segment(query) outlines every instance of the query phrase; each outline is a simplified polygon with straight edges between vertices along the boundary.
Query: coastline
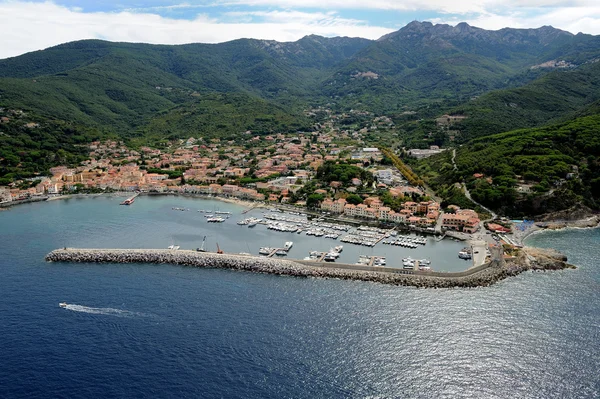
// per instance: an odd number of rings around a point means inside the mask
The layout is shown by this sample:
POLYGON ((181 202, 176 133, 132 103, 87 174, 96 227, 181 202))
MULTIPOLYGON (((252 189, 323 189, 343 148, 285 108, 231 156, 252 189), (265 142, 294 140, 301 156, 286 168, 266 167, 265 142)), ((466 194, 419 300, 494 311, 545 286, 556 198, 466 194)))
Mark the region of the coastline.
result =
MULTIPOLYGON (((558 215, 546 215, 543 221, 536 222, 524 231, 514 228, 512 234, 508 237, 518 246, 525 247, 525 242, 528 237, 534 234, 545 231, 556 231, 569 228, 578 228, 582 229, 595 228, 600 228, 600 214, 595 214, 589 209, 576 209, 574 214, 577 219, 567 219, 555 220, 551 218, 558 215)), ((138 195, 153 196, 180 196, 194 198, 216 200, 241 206, 249 209, 262 208, 266 208, 270 206, 277 206, 277 204, 271 204, 255 201, 243 200, 239 198, 216 196, 194 193, 166 192, 162 193, 156 192, 143 192, 138 195)), ((133 192, 115 192, 111 193, 85 193, 60 195, 49 197, 48 196, 32 198, 0 204, 0 210, 7 210, 12 206, 26 203, 59 200, 77 198, 81 199, 91 197, 105 196, 108 197, 124 197, 131 196, 133 192)), ((447 233, 448 236, 454 239, 467 242, 471 245, 481 245, 487 238, 484 233, 482 229, 471 236, 464 233, 447 233)), ((468 271, 482 265, 484 260, 466 269, 468 271)), ((559 214, 564 217, 570 214, 565 211, 559 214)))
MULTIPOLYGON (((0 203, 0 210, 5 210, 11 207, 28 203, 50 201, 73 199, 80 199, 97 197, 101 196, 112 197, 128 197, 135 193, 129 192, 114 192, 112 193, 90 193, 64 194, 52 196, 48 196, 34 197, 22 200, 17 200, 8 202, 0 203)), ((217 200, 250 208, 257 208, 266 207, 269 205, 264 203, 255 201, 243 200, 236 198, 215 196, 193 193, 179 193, 175 192, 161 193, 154 193, 142 192, 138 195, 145 196, 170 196, 168 195, 204 199, 217 200)))
POLYGON ((164 193, 154 192, 141 192, 139 196, 179 196, 191 198, 198 198, 203 199, 216 200, 241 206, 249 208, 256 208, 267 207, 266 203, 255 201, 244 200, 237 198, 229 197, 213 196, 204 194, 192 193, 184 193, 168 192, 164 193))
POLYGON ((268 274, 310 278, 330 278, 363 281, 423 288, 471 288, 489 286, 507 278, 529 270, 560 270, 575 267, 566 263, 566 257, 556 251, 536 248, 522 250, 517 257, 506 260, 501 257, 478 267, 455 273, 406 271, 402 269, 369 267, 346 264, 324 264, 295 260, 287 260, 253 256, 182 250, 154 249, 101 249, 63 248, 48 253, 44 259, 48 262, 100 263, 115 263, 119 264, 136 263, 169 264, 205 268, 218 268, 268 274))
POLYGON ((525 240, 530 236, 536 234, 546 231, 558 231, 571 228, 588 229, 600 228, 600 215, 592 215, 583 219, 565 220, 553 220, 546 222, 536 222, 526 230, 522 231, 515 229, 512 235, 514 241, 520 245, 524 245, 525 240))

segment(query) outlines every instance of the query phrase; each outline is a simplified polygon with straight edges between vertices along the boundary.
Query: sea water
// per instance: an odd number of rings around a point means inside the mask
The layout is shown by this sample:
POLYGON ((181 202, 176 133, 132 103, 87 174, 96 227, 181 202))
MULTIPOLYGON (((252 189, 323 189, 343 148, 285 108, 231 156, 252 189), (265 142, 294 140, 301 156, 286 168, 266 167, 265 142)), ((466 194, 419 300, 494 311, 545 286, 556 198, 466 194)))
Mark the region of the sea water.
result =
POLYGON ((209 245, 255 253, 257 247, 292 240, 301 247, 299 236, 289 239, 284 234, 227 223, 209 228, 196 209, 219 207, 221 211, 240 210, 233 205, 172 197, 158 199, 140 198, 130 207, 118 206, 118 198, 83 199, 21 205, 0 214, 0 398, 78 397, 329 398, 364 397, 453 398, 591 398, 600 396, 600 230, 568 230, 531 236, 526 244, 553 247, 565 252, 578 269, 543 273, 525 273, 487 288, 428 290, 352 281, 282 277, 226 270, 200 269, 168 265, 66 264, 44 263, 43 256, 52 249, 63 246, 161 248, 173 243, 191 248, 200 245, 199 238, 206 234, 209 245), (172 211, 171 206, 190 208, 189 212, 172 211), (58 307, 58 302, 68 302, 67 308, 58 307))

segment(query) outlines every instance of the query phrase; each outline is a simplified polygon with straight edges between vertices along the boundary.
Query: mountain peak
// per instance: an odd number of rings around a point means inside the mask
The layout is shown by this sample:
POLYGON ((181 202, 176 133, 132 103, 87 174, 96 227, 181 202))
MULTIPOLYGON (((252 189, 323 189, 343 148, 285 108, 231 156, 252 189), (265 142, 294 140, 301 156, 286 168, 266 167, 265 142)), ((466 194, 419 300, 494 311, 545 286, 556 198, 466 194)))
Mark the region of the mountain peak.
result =
POLYGON ((568 32, 547 25, 533 29, 523 29, 505 28, 498 30, 488 30, 472 26, 465 22, 461 22, 454 26, 446 24, 434 24, 427 22, 412 21, 398 31, 390 33, 381 37, 378 41, 384 41, 388 40, 399 41, 412 40, 420 38, 436 39, 444 41, 453 40, 469 39, 482 40, 488 42, 502 41, 507 34, 511 35, 512 40, 530 40, 535 37, 542 42, 549 40, 562 35, 573 35, 568 32))

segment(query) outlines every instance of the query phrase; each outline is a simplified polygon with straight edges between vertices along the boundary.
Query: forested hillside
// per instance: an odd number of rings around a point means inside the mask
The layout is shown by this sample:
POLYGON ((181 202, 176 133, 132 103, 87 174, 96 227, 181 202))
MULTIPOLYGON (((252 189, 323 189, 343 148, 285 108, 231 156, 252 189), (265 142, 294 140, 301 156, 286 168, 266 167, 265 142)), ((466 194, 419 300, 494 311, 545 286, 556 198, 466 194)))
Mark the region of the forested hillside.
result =
POLYGON ((474 199, 492 208, 513 216, 527 216, 564 209, 578 202, 582 202, 596 210, 600 203, 600 115, 594 115, 547 127, 513 131, 479 138, 472 141, 456 150, 456 171, 451 165, 449 152, 422 161, 417 170, 434 188, 441 189, 456 182, 465 181, 474 199))

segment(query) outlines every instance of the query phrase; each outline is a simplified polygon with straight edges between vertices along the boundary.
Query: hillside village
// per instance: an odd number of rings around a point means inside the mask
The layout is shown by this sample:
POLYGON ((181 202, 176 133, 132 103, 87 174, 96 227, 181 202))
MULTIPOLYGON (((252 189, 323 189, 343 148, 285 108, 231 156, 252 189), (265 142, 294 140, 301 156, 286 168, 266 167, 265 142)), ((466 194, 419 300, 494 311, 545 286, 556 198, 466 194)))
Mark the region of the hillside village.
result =
MULTIPOLYGON (((231 197, 241 200, 291 204, 326 213, 387 223, 405 224, 420 228, 434 230, 437 226, 471 233, 479 227, 479 219, 476 212, 449 207, 444 214, 440 204, 430 199, 422 188, 410 185, 398 170, 385 162, 384 157, 378 148, 361 146, 364 134, 380 125, 388 127, 391 122, 388 118, 375 118, 371 126, 356 131, 340 130, 335 122, 345 115, 333 115, 316 132, 291 134, 253 135, 251 131, 244 133, 245 144, 216 138, 207 140, 194 138, 172 142, 164 150, 143 146, 136 150, 129 148, 122 142, 112 140, 91 142, 88 146, 90 158, 77 167, 56 166, 50 169, 50 176, 29 179, 31 186, 24 188, 22 183, 0 189, 0 201, 17 201, 38 197, 77 193, 122 192, 175 193, 231 197), (326 176, 316 177, 325 164, 339 165, 342 169, 339 179, 326 176), (368 181, 351 174, 358 170, 366 174, 368 181)), ((321 108, 310 112, 324 112, 321 108)))

